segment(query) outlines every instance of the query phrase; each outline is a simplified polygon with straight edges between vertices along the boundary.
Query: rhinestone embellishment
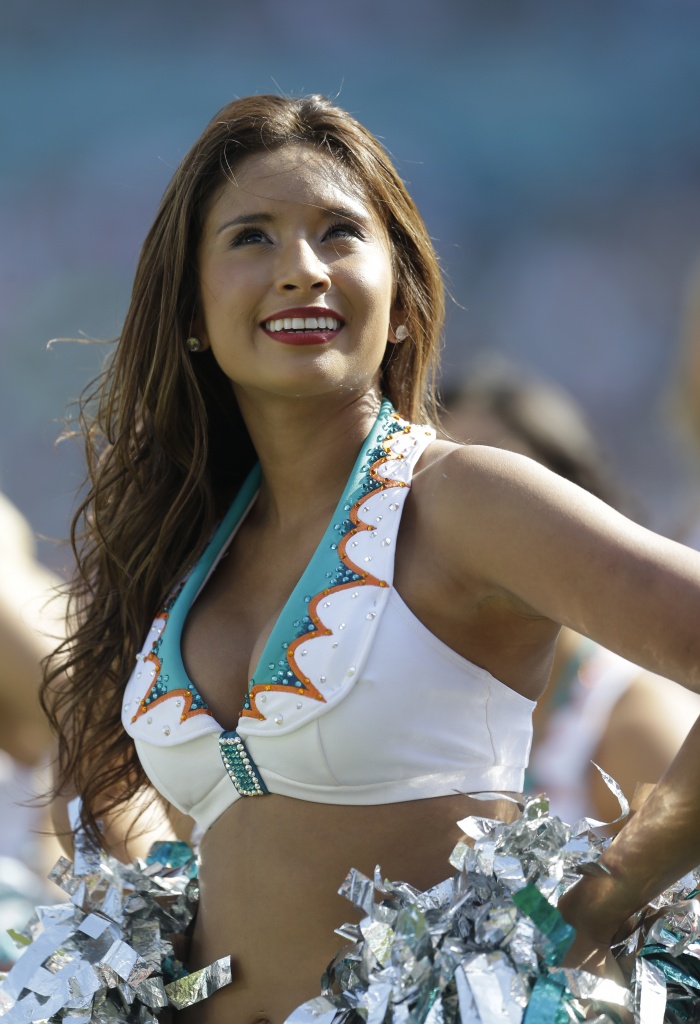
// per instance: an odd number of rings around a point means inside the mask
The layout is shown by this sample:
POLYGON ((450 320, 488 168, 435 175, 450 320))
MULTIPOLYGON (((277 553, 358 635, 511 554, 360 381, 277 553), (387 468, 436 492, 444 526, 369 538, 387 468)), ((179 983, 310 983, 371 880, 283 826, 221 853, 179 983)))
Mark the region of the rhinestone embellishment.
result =
MULTIPOLYGON (((401 462, 413 456, 415 428, 401 419, 386 402, 361 452, 341 503, 324 536, 323 548, 317 548, 318 560, 308 564, 315 574, 303 574, 304 582, 312 583, 303 599, 294 591, 294 602, 285 607, 261 658, 259 671, 251 681, 243 703, 242 716, 269 722, 273 730, 296 720, 296 716, 287 714, 285 708, 300 710, 299 698, 306 696, 325 704, 326 698, 317 686, 326 682, 325 677, 317 677, 316 672, 333 663, 341 676, 359 673, 360 665, 350 666, 350 673, 344 657, 352 658, 353 642, 339 645, 340 631, 346 638, 351 623, 324 614, 335 606, 331 596, 344 591, 347 597, 357 598, 364 595, 363 586, 388 588, 392 585, 380 576, 390 571, 391 532, 398 524, 398 516, 390 517, 387 512, 398 513, 402 507, 397 488, 411 486, 403 476, 410 477, 409 467, 401 462), (295 698, 289 705, 267 699, 266 694, 271 689, 295 698), (328 642, 317 646, 314 640, 327 637, 328 642)), ((376 606, 363 607, 356 617, 376 624, 378 613, 376 606)), ((339 600, 338 610, 345 608, 339 600)))
POLYGON ((240 796, 250 796, 265 795, 268 791, 244 743, 236 731, 222 732, 219 741, 219 746, 224 766, 228 775, 240 796))

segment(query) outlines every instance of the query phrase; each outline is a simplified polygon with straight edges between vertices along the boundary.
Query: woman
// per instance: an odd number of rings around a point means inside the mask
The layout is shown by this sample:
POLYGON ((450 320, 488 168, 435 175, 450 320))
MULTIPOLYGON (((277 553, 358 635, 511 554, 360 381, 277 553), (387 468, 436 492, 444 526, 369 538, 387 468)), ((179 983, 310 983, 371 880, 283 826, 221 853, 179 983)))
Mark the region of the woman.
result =
MULTIPOLYGON (((437 262, 423 223, 382 147, 357 121, 325 100, 258 96, 234 102, 217 114, 177 170, 144 246, 116 356, 98 389, 98 413, 86 423, 90 488, 73 529, 80 573, 74 591, 76 625, 47 682, 46 700, 61 741, 59 792, 82 794, 85 825, 124 807, 148 779, 204 830, 201 846, 201 903, 190 957, 193 968, 231 952, 235 981, 193 1012, 203 1024, 269 1019, 275 1024, 318 989, 319 972, 336 951, 344 904, 330 896, 350 865, 427 887, 443 877, 459 819, 472 812, 497 814, 506 807, 474 802, 465 792, 519 789, 528 752, 530 711, 547 678, 560 621, 656 671, 700 688, 700 558, 627 522, 597 501, 517 455, 433 440, 426 403, 442 323, 443 299, 437 262), (60 670, 71 673, 69 687, 51 685, 60 670)), ((645 856, 604 878, 586 878, 569 897, 566 912, 580 930, 575 957, 601 969, 612 932, 646 897, 695 860, 697 798, 686 772, 696 766, 695 746, 687 744, 678 771, 674 845, 654 846, 672 805, 666 800, 637 817, 625 846, 645 856)))

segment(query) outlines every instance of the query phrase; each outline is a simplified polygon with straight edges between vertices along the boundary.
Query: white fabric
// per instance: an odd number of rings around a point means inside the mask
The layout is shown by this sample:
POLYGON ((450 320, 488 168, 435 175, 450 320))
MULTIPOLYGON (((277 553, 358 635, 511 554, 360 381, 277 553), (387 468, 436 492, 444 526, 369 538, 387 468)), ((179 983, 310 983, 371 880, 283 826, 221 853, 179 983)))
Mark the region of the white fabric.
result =
MULTIPOLYGON (((337 707, 286 735, 249 736, 245 742, 270 792, 315 802, 342 804, 380 804, 466 792, 496 790, 521 791, 531 738, 531 714, 535 704, 454 652, 425 628, 392 588, 384 616, 359 682, 337 707)), ((135 740, 144 770, 162 795, 206 829, 239 797, 222 767, 217 734, 208 733, 172 749, 135 740)))
MULTIPOLYGON (((378 804, 475 791, 521 790, 530 747, 533 703, 448 648, 412 614, 392 586, 394 557, 402 511, 416 463, 435 435, 431 428, 398 424, 383 445, 387 455, 372 465, 376 490, 356 503, 357 529, 339 544, 339 554, 370 576, 360 582, 317 593, 307 607, 320 626, 302 641, 290 643, 287 657, 309 684, 306 692, 290 687, 256 685, 251 692, 251 712, 242 715, 236 727, 269 792, 311 801, 339 804, 378 804)), ((222 729, 207 709, 188 713, 189 683, 171 632, 169 662, 163 666, 173 690, 144 704, 158 669, 148 652, 168 625, 168 619, 158 618, 150 632, 125 694, 123 723, 133 740, 147 776, 164 797, 206 829, 240 796, 224 769, 219 744, 222 729)))

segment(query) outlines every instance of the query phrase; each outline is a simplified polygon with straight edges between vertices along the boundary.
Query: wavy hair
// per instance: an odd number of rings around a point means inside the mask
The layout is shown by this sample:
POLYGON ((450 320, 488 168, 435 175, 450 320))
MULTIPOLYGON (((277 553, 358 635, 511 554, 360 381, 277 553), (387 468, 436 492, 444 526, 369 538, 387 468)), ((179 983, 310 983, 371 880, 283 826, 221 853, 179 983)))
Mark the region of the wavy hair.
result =
POLYGON ((84 495, 72 522, 70 537, 78 568, 70 588, 71 626, 68 638, 49 660, 41 699, 59 739, 57 792, 69 788, 81 794, 83 826, 99 841, 98 817, 123 808, 148 781, 120 721, 123 690, 153 617, 188 566, 198 557, 215 523, 237 491, 256 457, 228 381, 208 351, 192 358, 185 345, 199 306, 197 249, 207 209, 242 157, 291 144, 309 144, 338 162, 378 214, 390 241, 396 296, 410 334, 401 346, 390 346, 381 369, 381 391, 410 420, 433 419, 432 390, 444 313, 443 287, 437 259, 423 221, 383 147, 356 119, 321 96, 291 99, 266 94, 237 100, 220 110, 188 152, 167 188, 139 258, 129 309, 112 360, 81 398, 78 422, 86 446, 87 474, 84 495))

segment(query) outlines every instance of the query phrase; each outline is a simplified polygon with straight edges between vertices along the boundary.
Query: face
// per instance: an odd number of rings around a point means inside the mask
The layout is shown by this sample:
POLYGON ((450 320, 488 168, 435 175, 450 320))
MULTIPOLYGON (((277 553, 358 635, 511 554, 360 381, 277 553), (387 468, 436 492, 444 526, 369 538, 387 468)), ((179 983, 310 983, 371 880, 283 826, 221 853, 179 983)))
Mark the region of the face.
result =
POLYGON ((198 253, 201 313, 195 324, 203 343, 211 347, 216 361, 237 390, 251 390, 295 397, 311 397, 340 392, 366 392, 376 385, 381 361, 391 334, 393 282, 388 238, 374 211, 347 179, 333 158, 301 144, 249 156, 235 166, 233 178, 219 192, 207 213, 198 253))

